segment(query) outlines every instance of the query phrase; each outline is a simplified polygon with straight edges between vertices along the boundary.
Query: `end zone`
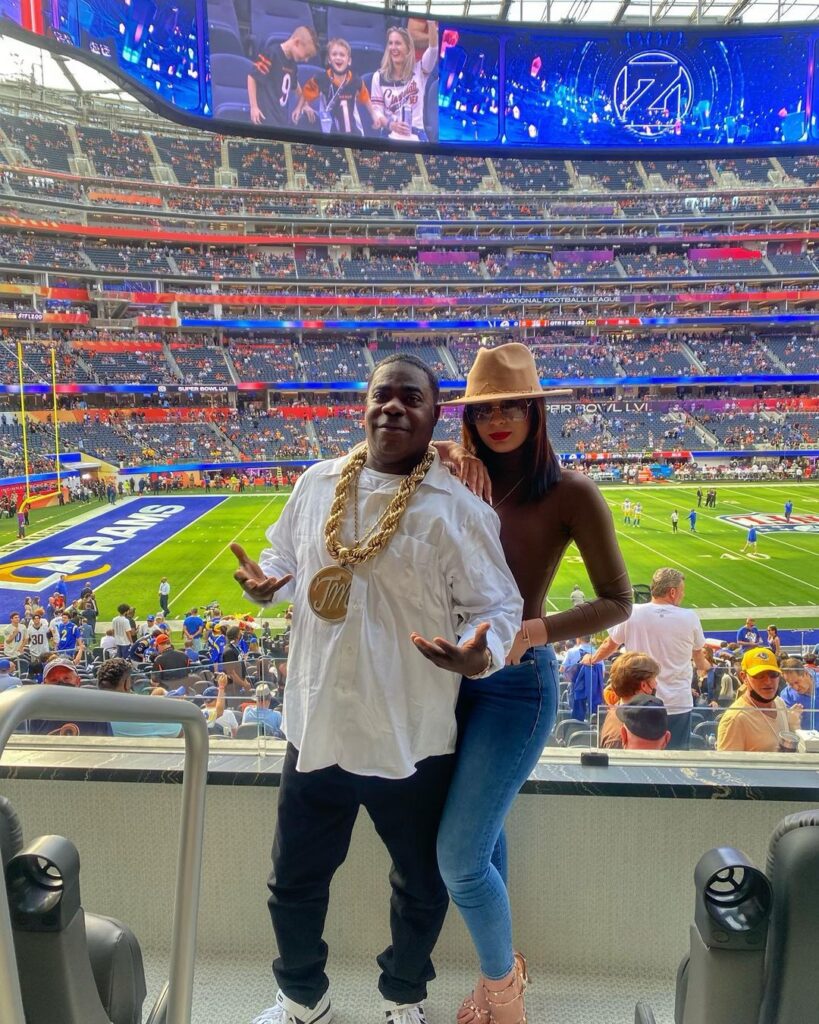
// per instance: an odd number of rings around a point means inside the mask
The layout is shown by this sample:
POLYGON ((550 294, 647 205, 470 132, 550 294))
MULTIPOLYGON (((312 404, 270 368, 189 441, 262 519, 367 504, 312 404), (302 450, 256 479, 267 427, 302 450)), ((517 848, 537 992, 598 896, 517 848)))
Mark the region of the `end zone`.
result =
POLYGON ((0 621, 7 622, 12 611, 22 610, 22 598, 27 595, 37 595, 45 603, 63 573, 71 581, 91 581, 95 588, 105 583, 226 500, 226 496, 183 496, 165 499, 158 497, 136 499, 108 509, 99 514, 0 557, 0 621))

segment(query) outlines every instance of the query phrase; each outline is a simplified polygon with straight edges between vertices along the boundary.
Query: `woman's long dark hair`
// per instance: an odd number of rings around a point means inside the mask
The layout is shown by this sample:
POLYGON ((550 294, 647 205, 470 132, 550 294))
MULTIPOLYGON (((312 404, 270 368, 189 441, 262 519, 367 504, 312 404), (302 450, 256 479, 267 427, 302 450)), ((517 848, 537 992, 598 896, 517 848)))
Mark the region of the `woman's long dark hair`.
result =
MULTIPOLYGON (((529 501, 540 498, 561 479, 561 463, 550 442, 547 427, 547 410, 543 399, 532 399, 529 411, 529 432, 524 443, 525 449, 529 501)), ((493 461, 494 453, 483 444, 474 426, 468 418, 465 411, 462 423, 463 445, 485 463, 493 461)))

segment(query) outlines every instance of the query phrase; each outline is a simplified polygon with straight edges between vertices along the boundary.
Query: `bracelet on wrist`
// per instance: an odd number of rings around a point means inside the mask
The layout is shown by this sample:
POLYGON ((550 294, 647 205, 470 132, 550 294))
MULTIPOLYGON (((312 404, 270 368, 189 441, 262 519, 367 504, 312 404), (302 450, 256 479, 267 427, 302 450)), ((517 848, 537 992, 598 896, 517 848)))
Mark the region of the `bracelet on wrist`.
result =
POLYGON ((485 658, 485 663, 482 669, 475 673, 465 676, 465 678, 472 679, 477 679, 484 675, 490 667, 492 663, 492 654, 488 647, 484 650, 485 658))

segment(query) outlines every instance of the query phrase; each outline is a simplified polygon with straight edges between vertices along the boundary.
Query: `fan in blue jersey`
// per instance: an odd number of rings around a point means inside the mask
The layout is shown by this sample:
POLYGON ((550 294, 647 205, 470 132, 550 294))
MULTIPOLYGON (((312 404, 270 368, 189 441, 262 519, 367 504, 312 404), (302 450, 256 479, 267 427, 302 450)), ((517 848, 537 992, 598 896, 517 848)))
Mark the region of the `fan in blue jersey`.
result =
POLYGON ((84 649, 84 644, 79 626, 71 620, 67 611, 63 611, 54 628, 57 636, 57 651, 66 654, 73 654, 78 653, 84 649))

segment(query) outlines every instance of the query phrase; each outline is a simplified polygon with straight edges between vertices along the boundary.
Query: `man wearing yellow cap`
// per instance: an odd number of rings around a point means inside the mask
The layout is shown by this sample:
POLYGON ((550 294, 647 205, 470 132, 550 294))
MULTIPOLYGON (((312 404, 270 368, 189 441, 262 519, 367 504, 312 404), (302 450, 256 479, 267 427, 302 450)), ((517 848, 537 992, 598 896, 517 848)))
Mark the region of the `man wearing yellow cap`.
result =
POLYGON ((719 721, 716 750, 759 752, 771 752, 779 749, 781 733, 790 731, 799 725, 800 708, 792 717, 784 703, 777 695, 781 679, 779 666, 773 651, 755 646, 744 654, 739 675, 743 685, 737 697, 719 721))

